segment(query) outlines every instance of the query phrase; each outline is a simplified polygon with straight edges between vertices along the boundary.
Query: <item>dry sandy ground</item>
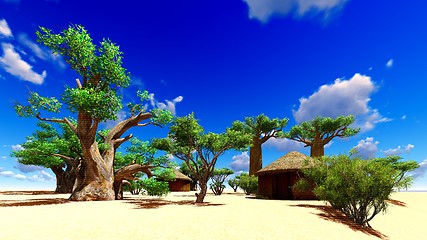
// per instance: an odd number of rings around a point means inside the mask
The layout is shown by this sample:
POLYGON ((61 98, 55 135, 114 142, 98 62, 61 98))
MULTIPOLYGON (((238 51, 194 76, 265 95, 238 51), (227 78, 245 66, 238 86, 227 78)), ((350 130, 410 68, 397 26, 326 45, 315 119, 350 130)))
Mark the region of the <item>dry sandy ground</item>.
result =
POLYGON ((125 195, 126 199, 121 201, 97 202, 68 202, 64 194, 27 194, 8 192, 1 192, 0 197, 0 239, 10 240, 15 239, 115 239, 281 239, 406 239, 427 239, 425 232, 427 209, 427 192, 408 192, 394 193, 391 198, 395 200, 385 215, 380 214, 370 222, 374 230, 368 231, 361 229, 347 221, 340 214, 318 201, 296 201, 262 200, 247 196, 241 193, 228 192, 220 196, 208 195, 205 199, 206 204, 199 206, 191 204, 195 200, 194 192, 180 193, 174 192, 163 198, 125 195))

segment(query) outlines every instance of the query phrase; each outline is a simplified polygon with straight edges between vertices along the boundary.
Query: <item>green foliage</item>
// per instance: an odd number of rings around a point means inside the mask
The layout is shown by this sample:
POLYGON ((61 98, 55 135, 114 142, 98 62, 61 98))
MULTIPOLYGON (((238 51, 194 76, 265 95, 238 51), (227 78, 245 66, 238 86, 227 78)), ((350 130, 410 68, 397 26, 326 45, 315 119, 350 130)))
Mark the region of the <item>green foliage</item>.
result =
POLYGON ((159 181, 153 178, 147 178, 143 180, 142 181, 144 190, 146 191, 149 196, 159 196, 159 197, 167 195, 170 192, 169 187, 167 182, 159 181))
POLYGON ((229 179, 228 182, 229 186, 233 188, 232 189, 235 191, 233 192, 237 192, 238 186, 238 179, 234 178, 233 179, 229 179))
POLYGON ((16 112, 19 116, 26 117, 32 117, 36 116, 39 111, 40 110, 44 110, 56 113, 58 113, 60 108, 61 108, 61 104, 57 99, 53 97, 49 98, 45 97, 41 97, 38 93, 34 92, 30 92, 30 95, 27 101, 31 105, 25 106, 19 104, 15 104, 14 107, 16 112))
POLYGON ((131 180, 127 182, 129 182, 129 187, 128 185, 124 185, 123 188, 124 191, 129 191, 132 195, 136 195, 140 194, 143 189, 143 181, 141 180, 131 180))
MULTIPOLYGON (((325 157, 321 158, 316 166, 310 169, 304 170, 304 174, 316 184, 314 191, 319 199, 329 202, 332 206, 341 210, 349 219, 362 226, 369 226, 369 222, 376 214, 387 211, 387 203, 385 202, 389 197, 394 188, 401 186, 396 180, 396 176, 400 176, 394 165, 396 162, 389 159, 364 160, 357 158, 352 158, 346 155, 340 155, 333 157, 325 157)), ((404 175, 401 179, 404 183, 409 183, 404 175)), ((413 169, 414 165, 405 169, 409 170, 413 169)))
POLYGON ((248 194, 256 193, 258 188, 258 177, 254 176, 251 176, 246 173, 242 173, 242 174, 236 177, 236 178, 238 181, 238 185, 243 191, 244 189, 245 194, 250 195, 248 194))
POLYGON ((279 137, 283 134, 282 129, 286 126, 288 122, 288 118, 279 119, 277 118, 271 119, 263 114, 261 114, 255 117, 246 117, 244 122, 238 121, 233 122, 233 129, 240 131, 244 131, 250 134, 255 137, 268 137, 266 138, 275 137, 279 137))
POLYGON ((78 138, 66 124, 61 124, 62 133, 59 133, 57 129, 50 124, 45 122, 38 122, 37 125, 40 129, 35 131, 31 136, 27 137, 27 141, 22 144, 23 150, 14 150, 11 154, 12 157, 16 157, 20 163, 28 165, 36 165, 48 168, 55 166, 65 166, 65 164, 61 158, 54 154, 59 154, 76 159, 80 157, 81 150, 78 138))
POLYGON ((230 169, 224 168, 220 169, 214 169, 214 170, 211 175, 211 178, 212 182, 210 186, 210 188, 216 196, 217 195, 221 195, 226 186, 224 184, 225 181, 228 176, 234 173, 234 171, 230 169))
POLYGON ((289 132, 285 134, 285 137, 296 140, 296 139, 300 138, 308 140, 314 140, 317 135, 322 136, 322 140, 327 138, 336 136, 341 137, 348 137, 353 136, 361 130, 358 128, 351 128, 348 126, 354 122, 354 117, 351 115, 348 116, 340 116, 334 119, 327 117, 321 117, 319 116, 314 119, 315 120, 303 122, 298 125, 292 127, 289 132))

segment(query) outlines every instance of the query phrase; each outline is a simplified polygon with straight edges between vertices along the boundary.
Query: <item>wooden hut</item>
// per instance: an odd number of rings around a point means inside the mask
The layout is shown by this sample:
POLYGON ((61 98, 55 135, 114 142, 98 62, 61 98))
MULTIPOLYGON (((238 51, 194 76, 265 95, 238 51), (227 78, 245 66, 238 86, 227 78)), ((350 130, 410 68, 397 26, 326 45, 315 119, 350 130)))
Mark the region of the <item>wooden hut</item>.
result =
POLYGON ((290 199, 294 200, 299 199, 317 199, 311 190, 302 192, 295 191, 292 187, 299 179, 304 177, 301 169, 308 167, 313 164, 313 163, 309 157, 299 152, 293 151, 281 157, 272 163, 255 173, 258 177, 258 196, 271 199, 290 199))
POLYGON ((191 178, 190 178, 179 171, 175 169, 174 172, 176 178, 175 179, 175 180, 168 181, 170 191, 190 191, 190 188, 191 178))

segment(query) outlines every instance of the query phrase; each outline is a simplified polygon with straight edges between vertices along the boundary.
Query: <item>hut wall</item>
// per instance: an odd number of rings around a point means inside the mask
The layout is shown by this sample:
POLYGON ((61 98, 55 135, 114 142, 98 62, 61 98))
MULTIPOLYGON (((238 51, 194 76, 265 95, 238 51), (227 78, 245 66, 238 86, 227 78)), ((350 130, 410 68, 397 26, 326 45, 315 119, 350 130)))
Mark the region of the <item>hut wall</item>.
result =
POLYGON ((189 181, 177 179, 177 180, 167 182, 169 183, 169 187, 170 191, 190 191, 190 183, 189 181))
POLYGON ((283 173, 273 174, 273 199, 292 199, 292 192, 290 188, 291 181, 291 177, 292 173, 287 172, 283 173))
POLYGON ((258 178, 258 195, 265 198, 272 198, 273 196, 273 179, 272 175, 268 174, 263 174, 265 175, 259 175, 258 178))

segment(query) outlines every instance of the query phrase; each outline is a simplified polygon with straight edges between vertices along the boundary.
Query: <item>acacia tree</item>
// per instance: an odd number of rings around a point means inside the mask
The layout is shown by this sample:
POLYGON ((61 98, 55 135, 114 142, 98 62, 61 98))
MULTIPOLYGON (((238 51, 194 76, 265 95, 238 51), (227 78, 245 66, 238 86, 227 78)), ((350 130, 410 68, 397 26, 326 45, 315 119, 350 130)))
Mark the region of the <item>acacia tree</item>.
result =
POLYGON ((55 175, 56 179, 56 187, 55 192, 60 193, 71 193, 75 179, 76 179, 77 166, 82 158, 80 144, 77 137, 66 124, 61 124, 62 132, 61 134, 51 124, 39 121, 37 124, 40 129, 35 131, 32 136, 27 137, 27 141, 22 144, 23 148, 22 150, 14 150, 11 155, 12 156, 18 158, 18 162, 28 165, 35 165, 50 168, 55 175))
POLYGON ((240 129, 252 135, 252 140, 250 148, 250 154, 249 175, 253 175, 262 168, 262 144, 272 137, 278 137, 283 136, 282 129, 286 126, 288 122, 288 118, 279 119, 277 118, 271 119, 263 114, 261 114, 255 117, 246 117, 244 122, 238 121, 233 122, 233 127, 240 129))
POLYGON ((223 191, 226 186, 224 184, 225 181, 228 176, 234 173, 234 171, 230 169, 226 168, 222 168, 220 169, 214 169, 214 171, 212 173, 211 178, 212 182, 210 186, 211 189, 215 195, 221 195, 223 191))
MULTIPOLYGON (((41 27, 37 33, 37 41, 44 44, 55 53, 62 55, 71 68, 81 76, 81 80, 76 80, 76 87, 66 87, 61 99, 69 111, 77 114, 77 124, 72 123, 68 118, 48 118, 42 117, 40 110, 58 113, 62 105, 60 101, 53 97, 49 98, 41 96, 35 92, 31 92, 28 101, 29 105, 16 104, 15 109, 19 116, 36 117, 40 120, 67 124, 77 136, 81 146, 83 159, 80 163, 77 178, 70 199, 78 201, 89 200, 114 200, 115 196, 113 188, 114 178, 113 163, 116 150, 119 146, 131 138, 132 134, 123 136, 131 127, 164 124, 172 119, 170 112, 157 109, 149 111, 141 104, 128 103, 131 116, 115 125, 108 133, 104 140, 106 148, 101 154, 97 144, 96 137, 99 123, 108 120, 115 120, 118 112, 122 109, 121 97, 116 90, 121 87, 128 87, 130 80, 129 73, 122 66, 122 53, 117 45, 107 39, 103 40, 98 47, 94 45, 91 38, 83 26, 74 25, 58 34, 54 34, 49 29, 41 27)), ((142 101, 147 100, 149 96, 148 92, 139 91, 138 95, 142 101)))
POLYGON ((184 117, 177 118, 170 128, 169 134, 167 138, 153 140, 153 146, 159 149, 167 152, 184 161, 189 169, 191 170, 198 181, 200 188, 200 192, 196 194, 196 203, 202 203, 207 191, 207 183, 214 170, 218 157, 222 155, 226 150, 233 149, 241 150, 249 146, 251 138, 250 134, 231 128, 227 128, 225 132, 220 134, 212 133, 204 133, 204 129, 199 124, 195 118, 193 113, 184 117), (203 164, 200 168, 197 163, 197 159, 201 160, 203 164))
POLYGON ((317 117, 310 121, 303 122, 298 125, 292 127, 289 132, 285 133, 285 137, 305 144, 305 147, 310 147, 310 157, 319 157, 324 155, 324 146, 330 142, 333 138, 338 137, 343 138, 353 136, 357 134, 360 130, 360 128, 353 128, 349 127, 354 121, 354 117, 351 115, 347 116, 340 116, 334 119, 327 117, 317 117))
MULTIPOLYGON (((179 164, 179 171, 190 178, 191 180, 190 185, 190 189, 191 191, 195 191, 197 190, 198 182, 195 175, 193 173, 188 167, 186 163, 187 162, 181 162, 181 164, 179 164)), ((197 159, 198 168, 200 168, 201 169, 203 165, 202 161, 199 159, 197 159)), ((193 164, 191 161, 190 164, 193 164)))

